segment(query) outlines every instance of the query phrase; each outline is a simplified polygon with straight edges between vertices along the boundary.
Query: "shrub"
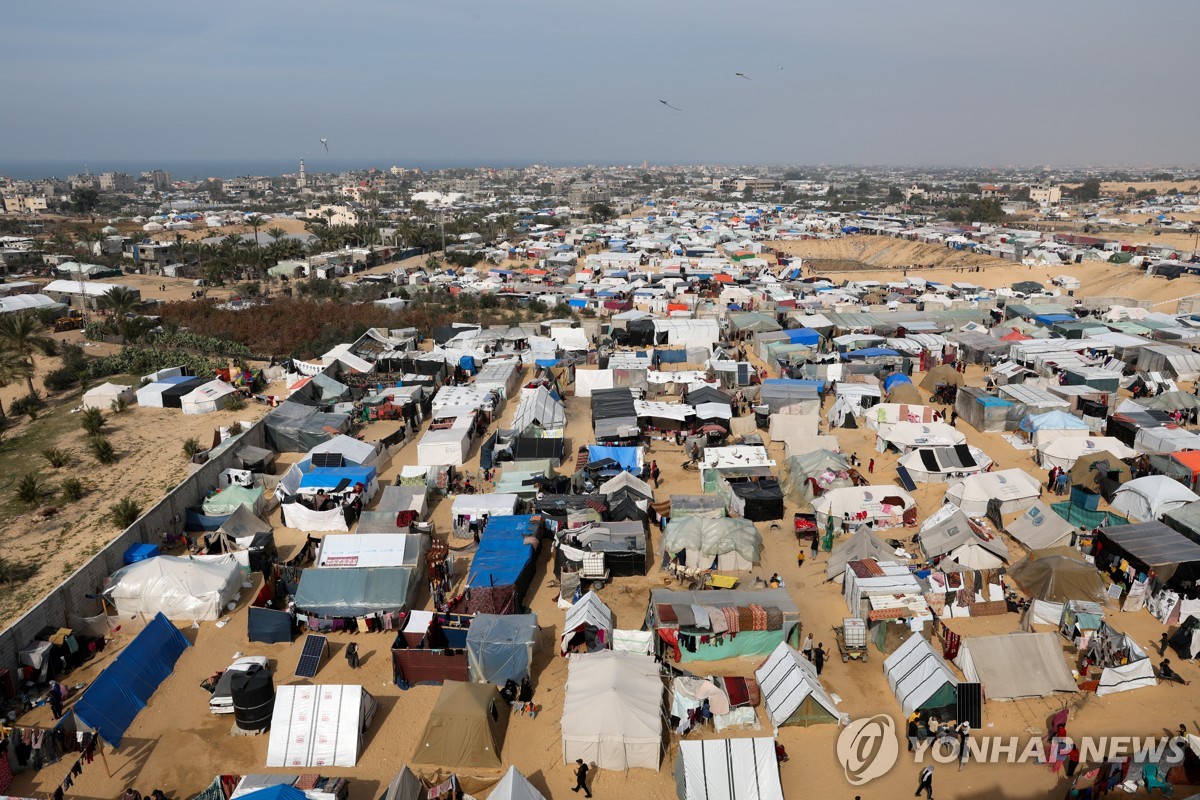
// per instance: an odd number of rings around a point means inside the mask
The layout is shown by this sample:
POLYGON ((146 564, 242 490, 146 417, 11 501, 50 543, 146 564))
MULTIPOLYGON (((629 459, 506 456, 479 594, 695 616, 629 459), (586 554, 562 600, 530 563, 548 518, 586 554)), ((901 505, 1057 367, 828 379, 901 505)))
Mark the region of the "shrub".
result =
POLYGON ((75 502, 82 498, 86 493, 86 489, 80 478, 64 478, 60 483, 59 487, 64 500, 68 502, 75 502))
POLYGON ((110 506, 110 518, 117 527, 123 530, 133 525, 140 516, 142 511, 141 505, 127 496, 110 506))
POLYGON ((73 387, 79 380, 78 371, 65 366, 47 373, 43 377, 44 384, 49 391, 56 392, 64 391, 73 387))
POLYGON ((110 402, 110 410, 114 413, 118 414, 123 413, 128 409, 128 400, 123 396, 119 396, 110 402))
POLYGON ((98 435, 106 422, 104 415, 100 409, 94 408, 88 408, 83 410, 80 419, 81 425, 84 431, 90 436, 94 437, 98 435))
POLYGON ((42 498, 47 492, 47 486, 38 474, 27 473, 18 481, 16 493, 18 500, 31 506, 39 504, 42 498))
POLYGON ((246 406, 245 400, 239 395, 233 395, 225 406, 226 409, 236 411, 244 409, 246 406))
POLYGON ((235 436, 240 434, 244 431, 240 422, 235 422, 228 427, 228 431, 230 436, 235 436))
POLYGON ((32 419, 36 419, 37 413, 42 405, 41 399, 35 394, 31 394, 15 400, 10 404, 9 413, 13 416, 28 415, 32 419))
POLYGON ((183 454, 190 460, 198 453, 204 450, 199 440, 194 437, 189 437, 183 444, 183 454))
POLYGON ((70 455, 68 451, 60 448, 45 448, 40 453, 53 468, 58 469, 66 465, 70 459, 70 455))
POLYGON ((92 455, 99 463, 107 465, 115 463, 117 459, 116 452, 110 441, 100 435, 92 435, 88 441, 88 447, 92 455))

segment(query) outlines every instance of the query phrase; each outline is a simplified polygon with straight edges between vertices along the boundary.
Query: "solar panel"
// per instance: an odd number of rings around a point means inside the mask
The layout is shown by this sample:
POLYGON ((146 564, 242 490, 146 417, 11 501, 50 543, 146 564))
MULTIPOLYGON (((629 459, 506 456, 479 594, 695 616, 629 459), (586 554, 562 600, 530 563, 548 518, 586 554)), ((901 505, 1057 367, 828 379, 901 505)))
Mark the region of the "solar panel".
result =
POLYGON ((313 634, 308 634, 305 639, 300 658, 295 671, 296 677, 315 678, 327 649, 327 638, 321 635, 313 634))
POLYGON ((898 465, 896 467, 898 479, 902 486, 909 491, 917 491, 917 487, 910 474, 905 467, 898 465))
POLYGON ((325 453, 316 453, 311 456, 311 463, 313 467, 326 467, 339 468, 343 466, 343 457, 341 453, 329 452, 325 453))

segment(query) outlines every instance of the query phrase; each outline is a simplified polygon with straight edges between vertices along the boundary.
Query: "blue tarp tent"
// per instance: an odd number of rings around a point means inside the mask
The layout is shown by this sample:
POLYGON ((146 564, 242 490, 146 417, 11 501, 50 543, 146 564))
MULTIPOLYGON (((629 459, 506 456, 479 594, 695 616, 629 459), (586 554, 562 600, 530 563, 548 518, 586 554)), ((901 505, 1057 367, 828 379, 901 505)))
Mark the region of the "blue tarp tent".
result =
POLYGON ((299 488, 308 488, 315 489, 336 487, 343 480, 348 480, 351 486, 360 482, 364 487, 369 485, 376 475, 376 469, 372 466, 345 466, 341 467, 317 467, 302 476, 299 488))
POLYGON ((1049 326, 1058 323, 1075 321, 1079 318, 1072 314, 1059 313, 1055 314, 1046 314, 1038 315, 1034 318, 1041 326, 1049 326))
POLYGON ((634 447, 621 447, 597 445, 588 445, 589 463, 597 462, 605 458, 609 458, 617 462, 622 469, 635 473, 640 472, 641 467, 640 460, 640 448, 634 447))
POLYGON ((825 390, 825 381, 818 379, 801 379, 774 378, 761 381, 764 387, 770 386, 777 387, 797 387, 806 386, 813 387, 820 396, 825 390))
POLYGON ((687 363, 687 353, 686 349, 655 349, 654 356, 658 363, 687 363))
POLYGON ((256 790, 240 796, 239 800, 307 800, 307 794, 291 785, 277 784, 268 787, 256 790))
POLYGON ((473 375, 476 371, 476 366, 474 356, 465 355, 460 358, 459 366, 468 374, 473 375))
POLYGON ((73 711, 86 726, 96 730, 99 736, 115 748, 119 746, 123 736, 140 710, 145 707, 160 684, 170 675, 177 660, 190 644, 184 636, 162 613, 157 613, 150 622, 100 674, 75 705, 73 711))
POLYGON ((539 359, 535 360, 536 366, 543 368, 548 368, 560 366, 563 363, 561 359, 551 358, 539 359))
POLYGON ((891 374, 883 380, 883 388, 885 392, 889 392, 892 388, 898 384, 911 384, 912 382, 906 375, 899 373, 891 374))
POLYGON ((820 333, 814 329, 802 328, 788 329, 782 332, 788 336, 790 342, 794 344, 819 345, 821 338, 820 333))
POLYGON ((523 573, 531 566, 533 555, 533 546, 524 544, 521 539, 502 536, 489 537, 484 535, 471 562, 467 579, 467 587, 512 586, 527 582, 521 580, 523 573))
POLYGON ((484 530, 482 538, 498 537, 519 539, 528 536, 539 536, 540 517, 532 515, 506 515, 498 516, 494 515, 489 517, 484 530))

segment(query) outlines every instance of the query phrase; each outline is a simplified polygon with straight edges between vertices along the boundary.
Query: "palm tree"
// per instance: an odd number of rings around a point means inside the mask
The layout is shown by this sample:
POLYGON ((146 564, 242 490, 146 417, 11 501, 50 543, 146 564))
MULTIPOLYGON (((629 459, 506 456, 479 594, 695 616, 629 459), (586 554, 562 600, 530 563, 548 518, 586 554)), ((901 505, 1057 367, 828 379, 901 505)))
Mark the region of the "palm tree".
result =
POLYGON ((277 227, 272 227, 265 232, 272 238, 273 243, 277 243, 286 235, 286 231, 284 229, 277 227))
POLYGON ((29 366, 29 372, 25 376, 30 396, 35 394, 32 378, 36 370, 33 366, 32 357, 36 350, 48 355, 55 351, 55 341, 44 335, 45 327, 34 313, 26 311, 0 315, 0 342, 16 355, 17 359, 26 362, 29 366))
MULTIPOLYGON (((32 378, 33 370, 32 365, 27 361, 21 358, 5 343, 0 343, 0 389, 16 381, 32 378)), ((7 419, 2 404, 0 404, 0 430, 7 426, 7 419)))
POLYGON ((251 214, 245 218, 245 223, 251 226, 254 232, 254 246, 257 247, 259 243, 258 238, 258 230, 267 220, 262 214, 251 214))
POLYGON ((100 297, 100 304, 111 312, 115 320, 115 325, 123 343, 126 337, 126 325, 129 315, 135 311, 140 304, 140 299, 137 292, 126 287, 116 286, 100 297))

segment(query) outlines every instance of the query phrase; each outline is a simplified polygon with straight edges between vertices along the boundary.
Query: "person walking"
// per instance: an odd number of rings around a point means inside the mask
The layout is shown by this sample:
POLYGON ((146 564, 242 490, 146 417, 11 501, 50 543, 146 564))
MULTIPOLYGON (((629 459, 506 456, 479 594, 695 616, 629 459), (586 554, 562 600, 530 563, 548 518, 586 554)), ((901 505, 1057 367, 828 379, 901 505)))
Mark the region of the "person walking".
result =
POLYGON ((958 419, 958 415, 956 410, 952 410, 950 416, 950 423, 951 427, 956 427, 957 419, 958 419))
POLYGON ((577 781, 576 785, 571 791, 576 792, 583 790, 587 798, 591 798, 592 794, 586 784, 588 769, 588 765, 580 758, 575 760, 577 765, 576 772, 576 777, 577 781))
POLYGON ((1161 636, 1159 644, 1160 656, 1165 656, 1169 641, 1170 636, 1168 632, 1164 631, 1161 636))
POLYGON ((359 656, 357 643, 351 642, 347 647, 345 655, 347 661, 350 668, 355 670, 359 668, 359 656))
POLYGON ((51 708, 54 720, 59 720, 63 714, 63 698, 57 682, 51 680, 48 701, 51 708))
POLYGON ((656 489, 659 488, 660 482, 660 471, 655 459, 651 463, 650 474, 654 482, 656 489))
POLYGON ((921 771, 919 775, 919 784, 913 797, 919 797, 922 791, 925 791, 927 800, 932 800, 933 772, 934 768, 933 765, 927 765, 921 771))
POLYGON ((811 544, 811 555, 814 559, 818 556, 819 548, 820 536, 818 532, 814 531, 814 532, 811 544))
POLYGON ((875 464, 875 459, 871 458, 868 464, 868 473, 873 475, 875 464))
POLYGON ((961 771, 967 760, 969 751, 970 723, 965 720, 960 722, 955 731, 958 737, 959 755, 959 771, 961 771))
POLYGON ((813 663, 815 667, 818 676, 820 676, 826 660, 827 655, 822 643, 818 643, 812 654, 813 663))
POLYGON ((811 632, 809 633, 804 640, 802 646, 802 655, 812 662, 813 658, 814 638, 811 632))
POLYGON ((1079 765, 1080 757, 1080 752, 1078 746, 1072 743, 1071 747, 1066 756, 1066 762, 1065 773, 1068 778, 1073 778, 1079 765))

